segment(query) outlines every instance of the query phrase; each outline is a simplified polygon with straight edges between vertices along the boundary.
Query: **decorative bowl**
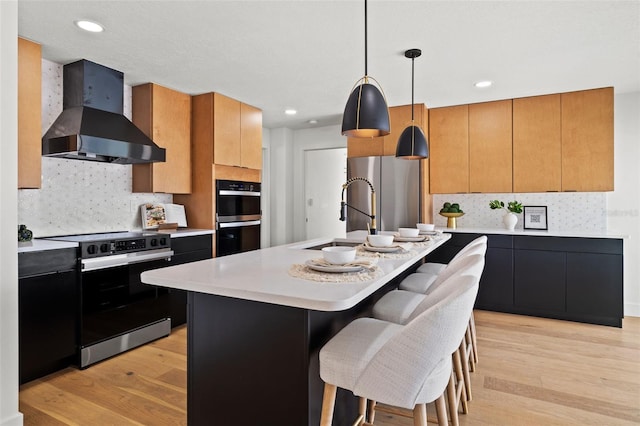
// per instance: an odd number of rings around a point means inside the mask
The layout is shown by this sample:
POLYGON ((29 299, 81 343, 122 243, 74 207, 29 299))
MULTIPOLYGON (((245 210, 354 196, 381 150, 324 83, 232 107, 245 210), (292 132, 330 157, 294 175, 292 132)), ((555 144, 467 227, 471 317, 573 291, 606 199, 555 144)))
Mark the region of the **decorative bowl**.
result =
POLYGON ((444 213, 440 212, 439 214, 444 217, 447 217, 447 227, 450 228, 454 229, 457 227, 456 218, 460 217, 464 215, 464 213, 444 213))
POLYGON ((341 265, 351 262, 355 259, 356 255, 356 251, 355 247, 337 246, 332 246, 328 247, 324 247, 322 250, 324 260, 332 264, 341 265))
POLYGON ((435 227, 435 224, 419 223, 417 223, 416 226, 419 230, 420 231, 434 231, 435 227))
POLYGON ((374 247, 388 247, 392 245, 394 241, 394 236, 385 234, 377 234, 373 235, 368 235, 367 240, 370 245, 374 247))
POLYGON ((403 237, 415 237, 419 236, 420 229, 416 228, 399 228, 398 231, 400 236, 403 237))

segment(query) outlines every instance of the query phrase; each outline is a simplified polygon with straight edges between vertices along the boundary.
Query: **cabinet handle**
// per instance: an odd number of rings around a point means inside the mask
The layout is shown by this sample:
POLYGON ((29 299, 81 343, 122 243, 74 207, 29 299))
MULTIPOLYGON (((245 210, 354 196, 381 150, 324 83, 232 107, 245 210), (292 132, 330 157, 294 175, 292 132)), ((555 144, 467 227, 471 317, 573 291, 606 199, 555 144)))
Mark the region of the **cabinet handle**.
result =
POLYGON ((562 191, 564 192, 577 192, 577 190, 573 189, 568 189, 566 190, 562 191))
POLYGON ((546 190, 546 192, 558 192, 558 190, 546 190))

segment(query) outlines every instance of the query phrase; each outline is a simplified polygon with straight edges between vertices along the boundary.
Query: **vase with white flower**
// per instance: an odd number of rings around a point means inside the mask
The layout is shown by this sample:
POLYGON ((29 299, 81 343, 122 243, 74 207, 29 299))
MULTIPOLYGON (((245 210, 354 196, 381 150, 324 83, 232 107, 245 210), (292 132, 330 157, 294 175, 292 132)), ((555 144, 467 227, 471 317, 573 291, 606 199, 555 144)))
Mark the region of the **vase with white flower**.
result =
POLYGON ((489 205, 491 209, 504 209, 506 212, 503 218, 503 222, 505 226, 508 230, 514 230, 516 225, 518 221, 516 214, 523 213, 522 205, 520 202, 513 200, 515 201, 508 202, 506 207, 504 202, 498 200, 490 201, 489 205))

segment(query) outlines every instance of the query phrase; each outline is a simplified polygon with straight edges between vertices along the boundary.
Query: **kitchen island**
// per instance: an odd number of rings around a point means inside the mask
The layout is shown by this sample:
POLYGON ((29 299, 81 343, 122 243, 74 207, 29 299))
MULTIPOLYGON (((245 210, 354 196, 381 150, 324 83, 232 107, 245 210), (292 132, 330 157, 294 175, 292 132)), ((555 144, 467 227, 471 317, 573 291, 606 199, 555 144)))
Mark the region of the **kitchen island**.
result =
MULTIPOLYGON (((332 239, 319 239, 206 260, 149 271, 142 274, 142 282, 188 291, 188 423, 192 425, 319 425, 323 385, 319 375, 318 352, 327 341, 353 319, 369 314, 373 304, 420 264, 425 256, 445 242, 451 236, 444 234, 431 239, 428 243, 414 244, 405 256, 382 256, 378 258, 378 271, 375 277, 366 281, 334 282, 321 282, 294 277, 289 272, 292 265, 321 257, 321 251, 312 248, 330 243, 332 239)), ((343 391, 337 396, 335 424, 351 424, 355 418, 357 399, 349 392, 343 391)), ((351 232, 341 243, 358 243, 364 240, 366 232, 351 232)))

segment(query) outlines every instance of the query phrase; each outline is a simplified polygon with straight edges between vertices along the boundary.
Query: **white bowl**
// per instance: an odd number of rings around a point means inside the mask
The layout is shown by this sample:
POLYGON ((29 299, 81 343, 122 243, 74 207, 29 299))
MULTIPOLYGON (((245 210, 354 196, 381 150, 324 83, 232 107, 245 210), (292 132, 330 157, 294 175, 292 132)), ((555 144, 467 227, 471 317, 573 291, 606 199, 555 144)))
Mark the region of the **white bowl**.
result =
POLYGON ((368 235, 367 240, 371 246, 378 247, 387 247, 392 245, 394 240, 394 235, 374 234, 376 235, 368 235))
POLYGON ((330 246, 322 249, 323 259, 332 264, 341 265, 351 262, 355 259, 356 255, 356 251, 355 247, 339 246, 330 246))
POLYGON ((398 231, 400 236, 403 237, 415 237, 419 236, 420 229, 416 228, 399 228, 398 231))
POLYGON ((433 224, 421 223, 417 223, 416 226, 419 230, 420 231, 434 231, 435 227, 435 225, 433 224))

